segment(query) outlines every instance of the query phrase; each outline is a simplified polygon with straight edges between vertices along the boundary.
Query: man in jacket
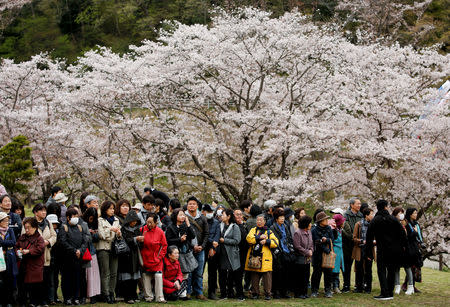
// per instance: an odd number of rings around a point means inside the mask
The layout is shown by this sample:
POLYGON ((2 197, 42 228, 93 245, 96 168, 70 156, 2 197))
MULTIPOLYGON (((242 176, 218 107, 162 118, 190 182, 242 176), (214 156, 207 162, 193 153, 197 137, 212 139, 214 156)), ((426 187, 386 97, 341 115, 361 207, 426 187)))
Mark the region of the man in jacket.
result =
POLYGON ((208 298, 213 300, 217 299, 216 293, 217 287, 217 275, 219 262, 218 261, 218 256, 216 252, 216 248, 218 244, 220 237, 220 224, 218 220, 214 216, 214 209, 208 204, 202 205, 202 212, 204 215, 206 217, 209 229, 209 235, 205 250, 208 264, 208 298))
POLYGON ((201 214, 199 208, 201 211, 201 204, 198 199, 193 196, 188 198, 187 205, 187 209, 185 213, 194 229, 196 236, 193 248, 194 256, 198 263, 198 267, 193 272, 189 274, 188 283, 188 294, 194 295, 197 299, 206 300, 206 298, 203 294, 203 271, 205 259, 205 250, 209 235, 209 226, 206 217, 201 214))
MULTIPOLYGON (((351 198, 349 202, 350 208, 344 213, 344 217, 346 222, 343 229, 343 243, 344 265, 344 271, 343 275, 344 279, 344 283, 342 291, 344 293, 349 292, 350 290, 351 269, 353 262, 352 256, 353 244, 353 233, 355 224, 363 219, 362 213, 360 212, 361 202, 358 198, 351 198)), ((359 293, 360 289, 357 289, 355 291, 359 293)))
POLYGON ((373 260, 373 241, 376 240, 377 250, 377 269, 381 292, 379 296, 373 297, 378 300, 392 300, 393 296, 395 273, 399 267, 404 255, 406 244, 406 235, 400 222, 387 211, 388 203, 386 200, 378 200, 376 203, 378 212, 370 223, 367 231, 366 238, 365 253, 368 260, 373 260))

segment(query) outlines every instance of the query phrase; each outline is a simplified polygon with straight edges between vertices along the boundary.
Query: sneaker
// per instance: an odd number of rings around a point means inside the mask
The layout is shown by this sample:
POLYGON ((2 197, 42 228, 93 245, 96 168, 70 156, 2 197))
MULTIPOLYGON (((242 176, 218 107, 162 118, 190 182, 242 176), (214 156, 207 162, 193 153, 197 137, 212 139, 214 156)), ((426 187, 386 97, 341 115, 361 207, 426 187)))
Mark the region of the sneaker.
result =
POLYGON ((316 292, 312 292, 311 294, 311 298, 317 298, 318 297, 318 293, 316 292))
POLYGON ((128 304, 134 304, 135 303, 134 300, 129 300, 125 302, 128 304))
POLYGON ((325 294, 325 298, 332 298, 333 296, 332 292, 330 291, 331 292, 326 292, 325 294))
POLYGON ((218 298, 216 294, 214 293, 212 293, 208 295, 208 299, 213 300, 218 300, 218 298))
POLYGON ((269 295, 267 295, 263 298, 266 300, 270 300, 273 298, 269 295))
POLYGON ((237 300, 241 301, 245 301, 245 297, 244 296, 240 296, 236 298, 238 299, 237 300))
POLYGON ((374 299, 377 300, 384 300, 382 301, 389 300, 393 300, 393 297, 389 296, 380 295, 378 296, 374 296, 374 299))
POLYGON ((350 288, 348 287, 342 287, 344 288, 340 291, 343 293, 349 293, 350 292, 350 288))
POLYGON ((334 293, 339 294, 341 293, 340 289, 337 287, 335 288, 334 289, 334 293))
POLYGON ((257 294, 252 294, 251 296, 251 300, 252 299, 256 300, 260 298, 259 297, 257 294))

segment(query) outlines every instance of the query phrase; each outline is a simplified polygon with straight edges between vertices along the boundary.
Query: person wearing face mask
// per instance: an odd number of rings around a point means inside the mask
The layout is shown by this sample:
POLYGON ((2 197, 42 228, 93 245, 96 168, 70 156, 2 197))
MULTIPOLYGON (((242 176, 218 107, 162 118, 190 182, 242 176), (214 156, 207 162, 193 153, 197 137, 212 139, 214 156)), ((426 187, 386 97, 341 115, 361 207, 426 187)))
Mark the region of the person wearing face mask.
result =
POLYGON ((82 258, 88 246, 86 239, 81 226, 79 223, 78 210, 71 208, 66 211, 66 222, 63 224, 58 233, 58 240, 64 259, 64 263, 62 267, 62 273, 61 286, 65 304, 69 305, 73 304, 78 306, 80 295, 80 289, 82 265, 82 258))
POLYGON ((214 216, 214 209, 208 204, 204 204, 202 208, 202 214, 206 217, 209 227, 209 235, 205 250, 207 251, 208 273, 208 298, 213 300, 217 299, 216 293, 217 287, 218 263, 218 256, 216 248, 218 247, 220 236, 220 224, 218 220, 214 216))
MULTIPOLYGON (((408 251, 405 251, 405 255, 402 259, 402 263, 401 263, 404 268, 406 274, 407 280, 407 285, 411 287, 413 287, 413 277, 411 268, 411 264, 409 262, 407 256, 406 258, 407 252, 408 251)), ((406 236, 407 232, 406 227, 407 223, 405 219, 404 209, 401 206, 397 207, 393 210, 392 215, 399 221, 402 226, 404 230, 406 236)), ((395 282, 394 293, 398 295, 399 294, 401 289, 400 282, 400 267, 398 267, 395 273, 395 282)))

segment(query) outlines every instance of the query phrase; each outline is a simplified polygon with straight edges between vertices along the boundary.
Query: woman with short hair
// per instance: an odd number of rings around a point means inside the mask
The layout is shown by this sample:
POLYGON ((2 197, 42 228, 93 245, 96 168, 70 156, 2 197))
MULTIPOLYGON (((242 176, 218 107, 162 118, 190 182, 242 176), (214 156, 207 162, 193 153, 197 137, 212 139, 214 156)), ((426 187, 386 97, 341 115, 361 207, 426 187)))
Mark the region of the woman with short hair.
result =
POLYGON ((30 299, 30 306, 37 306, 43 304, 45 292, 43 286, 43 275, 45 259, 45 244, 44 240, 38 231, 39 223, 35 218, 27 218, 23 220, 23 225, 25 232, 18 238, 15 248, 16 246, 17 255, 20 261, 18 284, 19 286, 19 303, 26 305, 28 296, 30 299))

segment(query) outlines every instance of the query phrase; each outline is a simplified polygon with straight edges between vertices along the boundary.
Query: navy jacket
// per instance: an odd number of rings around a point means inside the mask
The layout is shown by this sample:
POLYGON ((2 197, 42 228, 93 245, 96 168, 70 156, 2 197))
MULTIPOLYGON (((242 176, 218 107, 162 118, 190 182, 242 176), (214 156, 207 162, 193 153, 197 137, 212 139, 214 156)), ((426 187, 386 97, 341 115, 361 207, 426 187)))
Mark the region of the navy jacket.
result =
POLYGON ((215 240, 215 242, 219 242, 220 236, 220 222, 215 218, 210 218, 212 219, 207 219, 207 220, 209 227, 209 236, 208 241, 206 247, 206 253, 208 252, 210 248, 213 248, 212 244, 215 240))
POLYGON ((322 253, 330 254, 331 242, 336 239, 336 237, 332 230, 330 226, 323 227, 319 225, 318 225, 311 230, 312 235, 312 239, 314 244, 314 250, 313 254, 312 261, 313 266, 318 266, 322 264, 322 253), (322 237, 326 238, 326 242, 322 242, 322 237))
POLYGON ((19 215, 15 213, 11 212, 8 213, 10 214, 8 214, 10 218, 9 221, 9 228, 13 230, 15 237, 16 238, 17 238, 21 235, 22 229, 22 221, 19 215))

